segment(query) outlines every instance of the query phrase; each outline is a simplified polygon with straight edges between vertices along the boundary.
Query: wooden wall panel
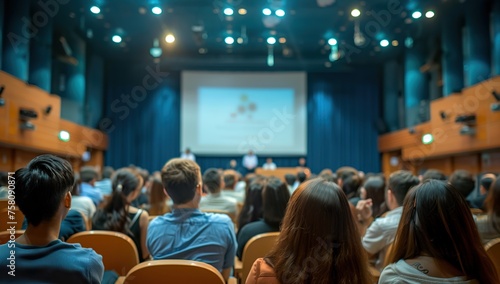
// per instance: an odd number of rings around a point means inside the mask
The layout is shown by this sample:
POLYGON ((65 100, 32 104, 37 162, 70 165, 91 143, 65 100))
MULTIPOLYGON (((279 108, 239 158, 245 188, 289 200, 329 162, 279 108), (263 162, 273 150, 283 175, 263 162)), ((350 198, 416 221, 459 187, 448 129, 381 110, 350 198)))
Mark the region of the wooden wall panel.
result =
POLYGON ((400 150, 403 146, 421 144, 421 138, 423 134, 427 133, 431 133, 432 130, 430 122, 415 126, 415 133, 411 134, 408 129, 405 129, 391 133, 380 136, 378 141, 379 147, 379 151, 383 152, 387 152, 391 151, 400 150))
POLYGON ((482 154, 481 157, 481 171, 483 172, 487 172, 500 173, 500 151, 496 152, 487 152, 482 154))
POLYGON ((14 150, 14 166, 13 170, 17 170, 24 167, 34 158, 39 155, 39 154, 32 152, 21 150, 16 150, 18 149, 14 150))
POLYGON ((401 159, 401 152, 399 151, 393 151, 395 152, 391 152, 383 153, 382 158, 382 171, 384 175, 384 176, 389 177, 391 173, 395 172, 395 171, 403 169, 403 162, 401 159), (399 164, 395 165, 391 164, 391 159, 397 159, 399 164))
POLYGON ((457 156, 453 157, 453 166, 454 170, 460 170, 458 169, 467 170, 474 174, 478 174, 481 173, 481 169, 480 156, 479 154, 471 154, 469 155, 457 156))
POLYGON ((7 171, 12 171, 14 166, 13 155, 13 150, 9 148, 1 147, 0 148, 0 171, 9 172, 7 171))
POLYGON ((426 159, 417 161, 413 161, 417 170, 417 174, 420 174, 421 171, 431 169, 435 169, 439 170, 443 172, 447 175, 449 175, 454 171, 452 157, 448 157, 446 158, 430 159, 426 159))

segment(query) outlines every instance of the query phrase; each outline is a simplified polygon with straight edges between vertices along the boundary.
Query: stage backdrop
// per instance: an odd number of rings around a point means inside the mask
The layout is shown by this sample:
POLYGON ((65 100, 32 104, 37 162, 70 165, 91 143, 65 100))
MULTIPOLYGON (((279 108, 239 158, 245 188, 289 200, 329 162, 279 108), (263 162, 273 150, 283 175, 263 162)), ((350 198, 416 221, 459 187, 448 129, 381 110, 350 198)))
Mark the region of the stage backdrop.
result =
MULTIPOLYGON (((107 70, 107 94, 104 104, 105 114, 100 123, 100 128, 108 133, 110 140, 110 145, 106 155, 106 164, 116 168, 132 164, 143 167, 151 171, 160 170, 168 159, 180 156, 180 73, 161 70, 152 63, 150 65, 134 66, 123 66, 115 64, 107 70)), ((377 139, 378 135, 375 124, 381 113, 380 107, 380 79, 376 70, 355 73, 308 73, 307 78, 308 85, 307 92, 307 165, 316 173, 325 168, 335 169, 341 166, 350 165, 366 172, 380 172, 380 159, 377 147, 377 139)), ((231 159, 236 158, 241 164, 241 156, 197 156, 197 161, 203 170, 212 167, 226 167, 231 159)), ((291 157, 273 157, 276 164, 283 167, 297 166, 298 155, 291 157)), ((264 163, 265 157, 259 156, 260 164, 264 163)))

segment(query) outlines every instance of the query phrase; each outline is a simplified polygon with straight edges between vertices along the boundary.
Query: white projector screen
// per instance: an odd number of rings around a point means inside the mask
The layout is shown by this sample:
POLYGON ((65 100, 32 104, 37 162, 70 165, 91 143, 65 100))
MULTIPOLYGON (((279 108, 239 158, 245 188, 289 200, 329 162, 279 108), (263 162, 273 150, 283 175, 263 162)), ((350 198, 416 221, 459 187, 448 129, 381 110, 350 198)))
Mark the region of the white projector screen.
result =
POLYGON ((209 155, 241 155, 251 149, 258 155, 305 155, 307 151, 306 76, 304 72, 263 73, 251 72, 206 72, 184 71, 182 75, 181 126, 181 151, 189 147, 194 154, 209 155))

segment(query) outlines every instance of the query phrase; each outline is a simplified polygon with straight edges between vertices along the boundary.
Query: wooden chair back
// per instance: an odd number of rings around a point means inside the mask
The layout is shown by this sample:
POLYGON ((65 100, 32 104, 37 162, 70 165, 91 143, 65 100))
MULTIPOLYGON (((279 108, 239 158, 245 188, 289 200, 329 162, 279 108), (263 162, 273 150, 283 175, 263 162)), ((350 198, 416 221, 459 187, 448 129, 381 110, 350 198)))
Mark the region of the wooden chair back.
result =
POLYGON ((25 230, 15 230, 13 235, 12 233, 11 235, 11 231, 6 231, 0 232, 0 245, 5 244, 10 240, 14 240, 21 236, 23 233, 24 235, 25 230))
POLYGON ((241 280, 244 281, 247 279, 248 274, 249 274, 254 262, 259 258, 265 257, 271 250, 274 246, 276 242, 280 232, 273 232, 271 233, 266 233, 255 236, 248 241, 243 250, 242 259, 241 280))
POLYGON ((139 258, 137 249, 132 239, 126 235, 121 233, 109 231, 85 231, 73 235, 66 241, 69 243, 79 243, 82 247, 95 249, 93 250, 102 256, 105 270, 114 270, 118 275, 122 276, 126 275, 133 267, 139 263, 139 258))
POLYGON ((495 266, 497 273, 500 279, 500 238, 497 238, 492 240, 485 245, 485 249, 490 259, 491 259, 495 266))
POLYGON ((22 225, 24 221, 24 214, 20 211, 18 207, 16 207, 16 208, 12 210, 8 210, 8 208, 4 208, 0 210, 0 232, 6 231, 12 227, 10 226, 14 226, 16 230, 20 230, 22 229, 22 225))

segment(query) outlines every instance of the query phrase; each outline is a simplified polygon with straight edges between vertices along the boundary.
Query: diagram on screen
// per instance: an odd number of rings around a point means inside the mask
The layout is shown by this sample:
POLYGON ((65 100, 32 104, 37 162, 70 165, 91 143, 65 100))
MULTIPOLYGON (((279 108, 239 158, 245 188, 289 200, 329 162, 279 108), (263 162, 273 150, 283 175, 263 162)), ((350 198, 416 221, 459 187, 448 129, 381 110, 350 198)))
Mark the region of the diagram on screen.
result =
POLYGON ((253 117, 253 115, 256 111, 257 107, 256 103, 253 102, 249 100, 249 98, 247 94, 242 94, 243 95, 240 95, 239 104, 236 108, 235 111, 230 114, 231 118, 235 119, 241 117, 246 117, 246 118, 251 120, 253 117))

